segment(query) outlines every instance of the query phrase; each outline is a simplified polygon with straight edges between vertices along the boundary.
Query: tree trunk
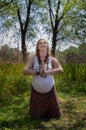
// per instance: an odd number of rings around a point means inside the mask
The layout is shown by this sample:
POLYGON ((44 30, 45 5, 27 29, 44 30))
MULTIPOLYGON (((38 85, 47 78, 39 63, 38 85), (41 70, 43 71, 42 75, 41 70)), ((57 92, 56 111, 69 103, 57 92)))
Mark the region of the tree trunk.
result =
POLYGON ((22 45, 21 43, 22 47, 21 46, 22 50, 22 59, 25 64, 27 57, 27 52, 25 40, 25 35, 23 34, 21 35, 21 39, 22 45))
POLYGON ((56 5, 57 7, 56 8, 56 12, 52 13, 54 12, 53 11, 51 4, 52 6, 52 2, 49 0, 48 0, 49 8, 49 12, 51 24, 53 34, 52 41, 52 48, 51 53, 54 57, 55 55, 55 54, 57 42, 58 28, 60 22, 63 16, 63 13, 61 17, 60 15, 60 19, 58 16, 61 3, 61 0, 58 0, 58 4, 56 5), (55 13, 55 16, 54 14, 55 13), (54 16, 53 17, 53 15, 54 15, 54 16), (55 20, 54 21, 54 19, 55 19, 55 20))
POLYGON ((51 52, 52 56, 55 56, 56 44, 56 37, 53 37, 52 40, 52 48, 51 52))
POLYGON ((56 57, 55 56, 56 46, 57 42, 56 44, 57 40, 57 27, 56 27, 52 29, 54 30, 53 31, 52 44, 52 48, 51 52, 52 56, 56 57))
POLYGON ((25 40, 26 35, 28 26, 29 24, 30 16, 31 6, 33 2, 32 0, 29 0, 26 2, 27 6, 27 13, 26 18, 24 24, 23 23, 21 17, 20 9, 17 4, 18 10, 17 10, 19 22, 20 23, 21 35, 21 46, 22 50, 23 62, 25 63, 27 56, 27 52, 25 40))

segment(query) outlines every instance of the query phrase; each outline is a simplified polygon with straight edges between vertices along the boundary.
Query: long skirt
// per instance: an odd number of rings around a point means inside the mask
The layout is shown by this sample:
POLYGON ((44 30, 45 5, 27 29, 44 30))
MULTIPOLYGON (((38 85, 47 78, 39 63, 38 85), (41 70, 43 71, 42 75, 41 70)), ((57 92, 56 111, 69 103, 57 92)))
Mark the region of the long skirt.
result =
POLYGON ((61 115, 61 111, 60 110, 58 98, 56 94, 55 86, 53 86, 51 90, 47 93, 43 93, 42 95, 42 93, 38 93, 38 92, 34 90, 33 86, 32 89, 30 100, 30 117, 35 118, 40 118, 44 117, 51 118, 55 118, 59 119, 61 115))

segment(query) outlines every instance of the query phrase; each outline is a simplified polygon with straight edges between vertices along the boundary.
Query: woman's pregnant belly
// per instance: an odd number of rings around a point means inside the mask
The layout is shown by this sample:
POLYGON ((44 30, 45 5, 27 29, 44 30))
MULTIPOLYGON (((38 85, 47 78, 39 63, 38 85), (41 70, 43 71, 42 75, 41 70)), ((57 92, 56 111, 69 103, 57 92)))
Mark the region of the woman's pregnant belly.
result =
POLYGON ((48 93, 52 88, 54 84, 54 80, 53 76, 49 75, 46 77, 42 77, 39 75, 37 76, 33 76, 32 81, 32 85, 35 90, 40 93, 48 93))

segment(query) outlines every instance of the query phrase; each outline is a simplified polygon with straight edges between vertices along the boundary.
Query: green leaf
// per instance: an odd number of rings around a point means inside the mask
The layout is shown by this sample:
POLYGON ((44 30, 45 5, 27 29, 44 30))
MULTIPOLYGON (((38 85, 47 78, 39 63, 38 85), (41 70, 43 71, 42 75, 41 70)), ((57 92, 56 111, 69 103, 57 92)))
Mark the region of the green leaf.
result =
POLYGON ((4 26, 7 28, 10 28, 8 27, 12 26, 12 21, 8 20, 4 22, 4 26))

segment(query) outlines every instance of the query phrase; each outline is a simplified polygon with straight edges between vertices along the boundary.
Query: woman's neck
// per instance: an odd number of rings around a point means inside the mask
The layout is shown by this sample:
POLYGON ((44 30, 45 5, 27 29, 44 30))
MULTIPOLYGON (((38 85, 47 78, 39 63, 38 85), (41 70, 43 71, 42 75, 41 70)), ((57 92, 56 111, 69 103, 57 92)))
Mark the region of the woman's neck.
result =
POLYGON ((40 58, 45 58, 47 54, 46 52, 40 52, 39 54, 40 58))

